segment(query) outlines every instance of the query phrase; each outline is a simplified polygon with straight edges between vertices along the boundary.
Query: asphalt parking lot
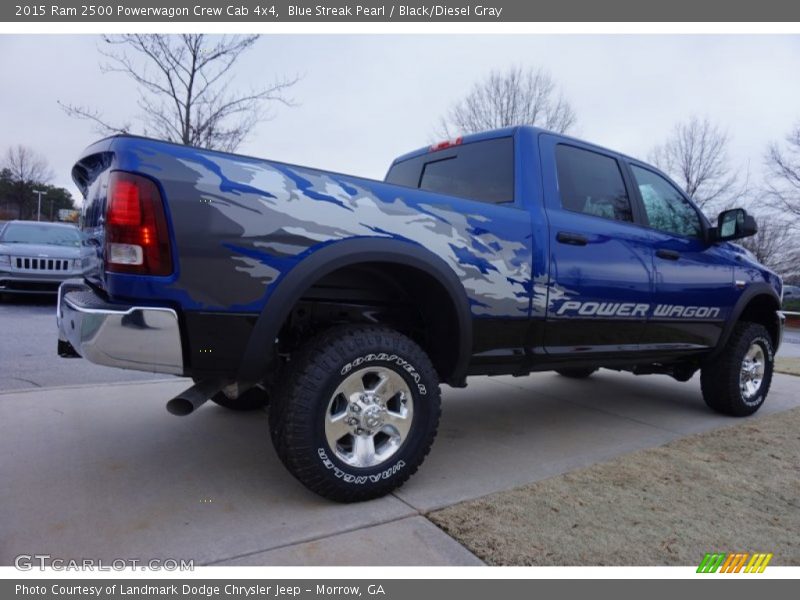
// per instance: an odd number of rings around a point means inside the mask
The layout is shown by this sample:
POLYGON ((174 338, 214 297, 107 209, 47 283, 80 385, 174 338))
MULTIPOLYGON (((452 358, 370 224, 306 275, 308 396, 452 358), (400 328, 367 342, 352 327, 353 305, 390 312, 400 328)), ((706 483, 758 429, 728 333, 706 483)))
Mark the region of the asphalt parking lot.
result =
POLYGON ((56 296, 31 296, 7 296, 0 305, 0 391, 7 390, 107 382, 152 380, 158 378, 151 374, 99 366, 86 361, 61 359, 56 355, 57 329, 55 316, 56 296))
MULTIPOLYGON (((425 465, 404 487, 386 498, 356 505, 335 505, 308 492, 283 469, 270 444, 265 413, 236 414, 209 403, 185 419, 167 414, 163 404, 188 384, 184 379, 120 380, 143 376, 56 358, 53 306, 37 302, 0 306, 0 332, 16 331, 2 341, 0 417, 0 564, 9 566, 17 555, 42 553, 61 558, 163 558, 194 559, 197 564, 313 564, 444 565, 479 564, 478 559, 424 517, 429 511, 545 478, 694 433, 742 422, 709 412, 700 398, 698 377, 683 385, 663 376, 637 377, 605 370, 582 382, 547 373, 523 378, 474 378, 466 390, 444 389, 444 407, 439 436, 425 465)), ((768 402, 755 418, 800 406, 800 378, 776 374, 768 402)))

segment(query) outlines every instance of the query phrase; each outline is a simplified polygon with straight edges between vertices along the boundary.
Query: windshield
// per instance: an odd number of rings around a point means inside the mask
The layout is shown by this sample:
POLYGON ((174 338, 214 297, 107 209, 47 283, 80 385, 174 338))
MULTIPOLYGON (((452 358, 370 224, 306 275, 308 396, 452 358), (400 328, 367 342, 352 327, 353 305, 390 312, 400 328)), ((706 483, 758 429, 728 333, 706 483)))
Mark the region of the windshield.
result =
POLYGON ((0 243, 12 244, 13 243, 50 245, 72 247, 79 247, 81 243, 81 235, 78 230, 70 227, 55 226, 44 224, 24 224, 12 223, 7 225, 0 238, 0 243))

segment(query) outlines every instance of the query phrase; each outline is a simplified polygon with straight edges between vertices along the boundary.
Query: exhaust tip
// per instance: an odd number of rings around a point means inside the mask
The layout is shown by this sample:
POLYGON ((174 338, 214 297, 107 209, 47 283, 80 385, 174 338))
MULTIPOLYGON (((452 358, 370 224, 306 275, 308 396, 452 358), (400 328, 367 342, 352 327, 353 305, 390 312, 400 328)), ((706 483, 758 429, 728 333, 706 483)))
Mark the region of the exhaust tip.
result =
POLYGON ((167 402, 166 407, 169 413, 179 416, 185 416, 192 413, 223 388, 224 381, 206 380, 197 383, 182 392, 167 402))
POLYGON ((169 413, 178 416, 186 416, 192 413, 196 406, 190 401, 181 397, 176 397, 167 402, 166 407, 169 413))

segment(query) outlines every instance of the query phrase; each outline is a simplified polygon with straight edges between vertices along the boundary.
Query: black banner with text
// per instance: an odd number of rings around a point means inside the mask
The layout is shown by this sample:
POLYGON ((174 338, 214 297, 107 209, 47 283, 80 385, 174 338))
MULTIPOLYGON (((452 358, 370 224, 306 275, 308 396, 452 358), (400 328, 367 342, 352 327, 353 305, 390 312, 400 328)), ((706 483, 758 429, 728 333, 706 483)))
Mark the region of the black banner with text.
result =
POLYGON ((124 600, 194 600, 201 598, 208 600, 280 600, 284 599, 311 600, 354 600, 359 599, 390 600, 407 600, 427 598, 456 598, 460 600, 486 600, 490 598, 518 599, 539 597, 590 598, 620 596, 624 598, 647 597, 651 600, 673 600, 676 596, 685 599, 707 597, 711 594, 731 600, 751 598, 755 595, 774 598, 789 597, 794 582, 790 580, 770 579, 764 580, 720 579, 712 583, 707 579, 701 582, 696 579, 648 580, 522 580, 518 579, 484 580, 367 579, 289 580, 250 579, 237 581, 221 579, 192 579, 181 581, 164 579, 114 580, 45 579, 20 581, 8 580, 0 582, 0 598, 20 600, 124 600))
POLYGON ((642 2, 638 0, 573 0, 549 1, 491 0, 484 2, 457 0, 440 3, 422 1, 408 2, 333 0, 302 1, 270 0, 110 0, 106 3, 90 3, 85 0, 35 0, 31 2, 0 3, 0 20, 14 22, 237 22, 251 23, 272 22, 771 22, 800 21, 800 3, 783 0, 762 0, 758 3, 735 0, 675 0, 669 2, 642 2))

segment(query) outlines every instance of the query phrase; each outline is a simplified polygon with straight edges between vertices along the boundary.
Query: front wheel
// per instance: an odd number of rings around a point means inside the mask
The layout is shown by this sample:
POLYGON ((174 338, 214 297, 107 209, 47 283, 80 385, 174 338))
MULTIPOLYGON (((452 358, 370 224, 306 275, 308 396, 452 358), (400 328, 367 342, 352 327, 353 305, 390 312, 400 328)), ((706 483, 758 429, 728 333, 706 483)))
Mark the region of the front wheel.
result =
POLYGON ((428 453, 437 431, 440 413, 440 394, 438 377, 427 355, 415 342, 398 332, 386 327, 351 325, 332 328, 313 339, 291 359, 287 373, 270 405, 270 427, 273 443, 282 462, 297 479, 312 491, 335 501, 352 502, 367 500, 384 495, 403 484, 419 467, 428 453))
POLYGON ((707 405, 715 411, 732 416, 747 416, 756 412, 764 402, 770 386, 773 373, 774 361, 772 340, 768 332, 762 325, 748 322, 741 322, 736 325, 726 346, 719 357, 711 364, 704 366, 701 372, 701 386, 704 399, 707 405))

